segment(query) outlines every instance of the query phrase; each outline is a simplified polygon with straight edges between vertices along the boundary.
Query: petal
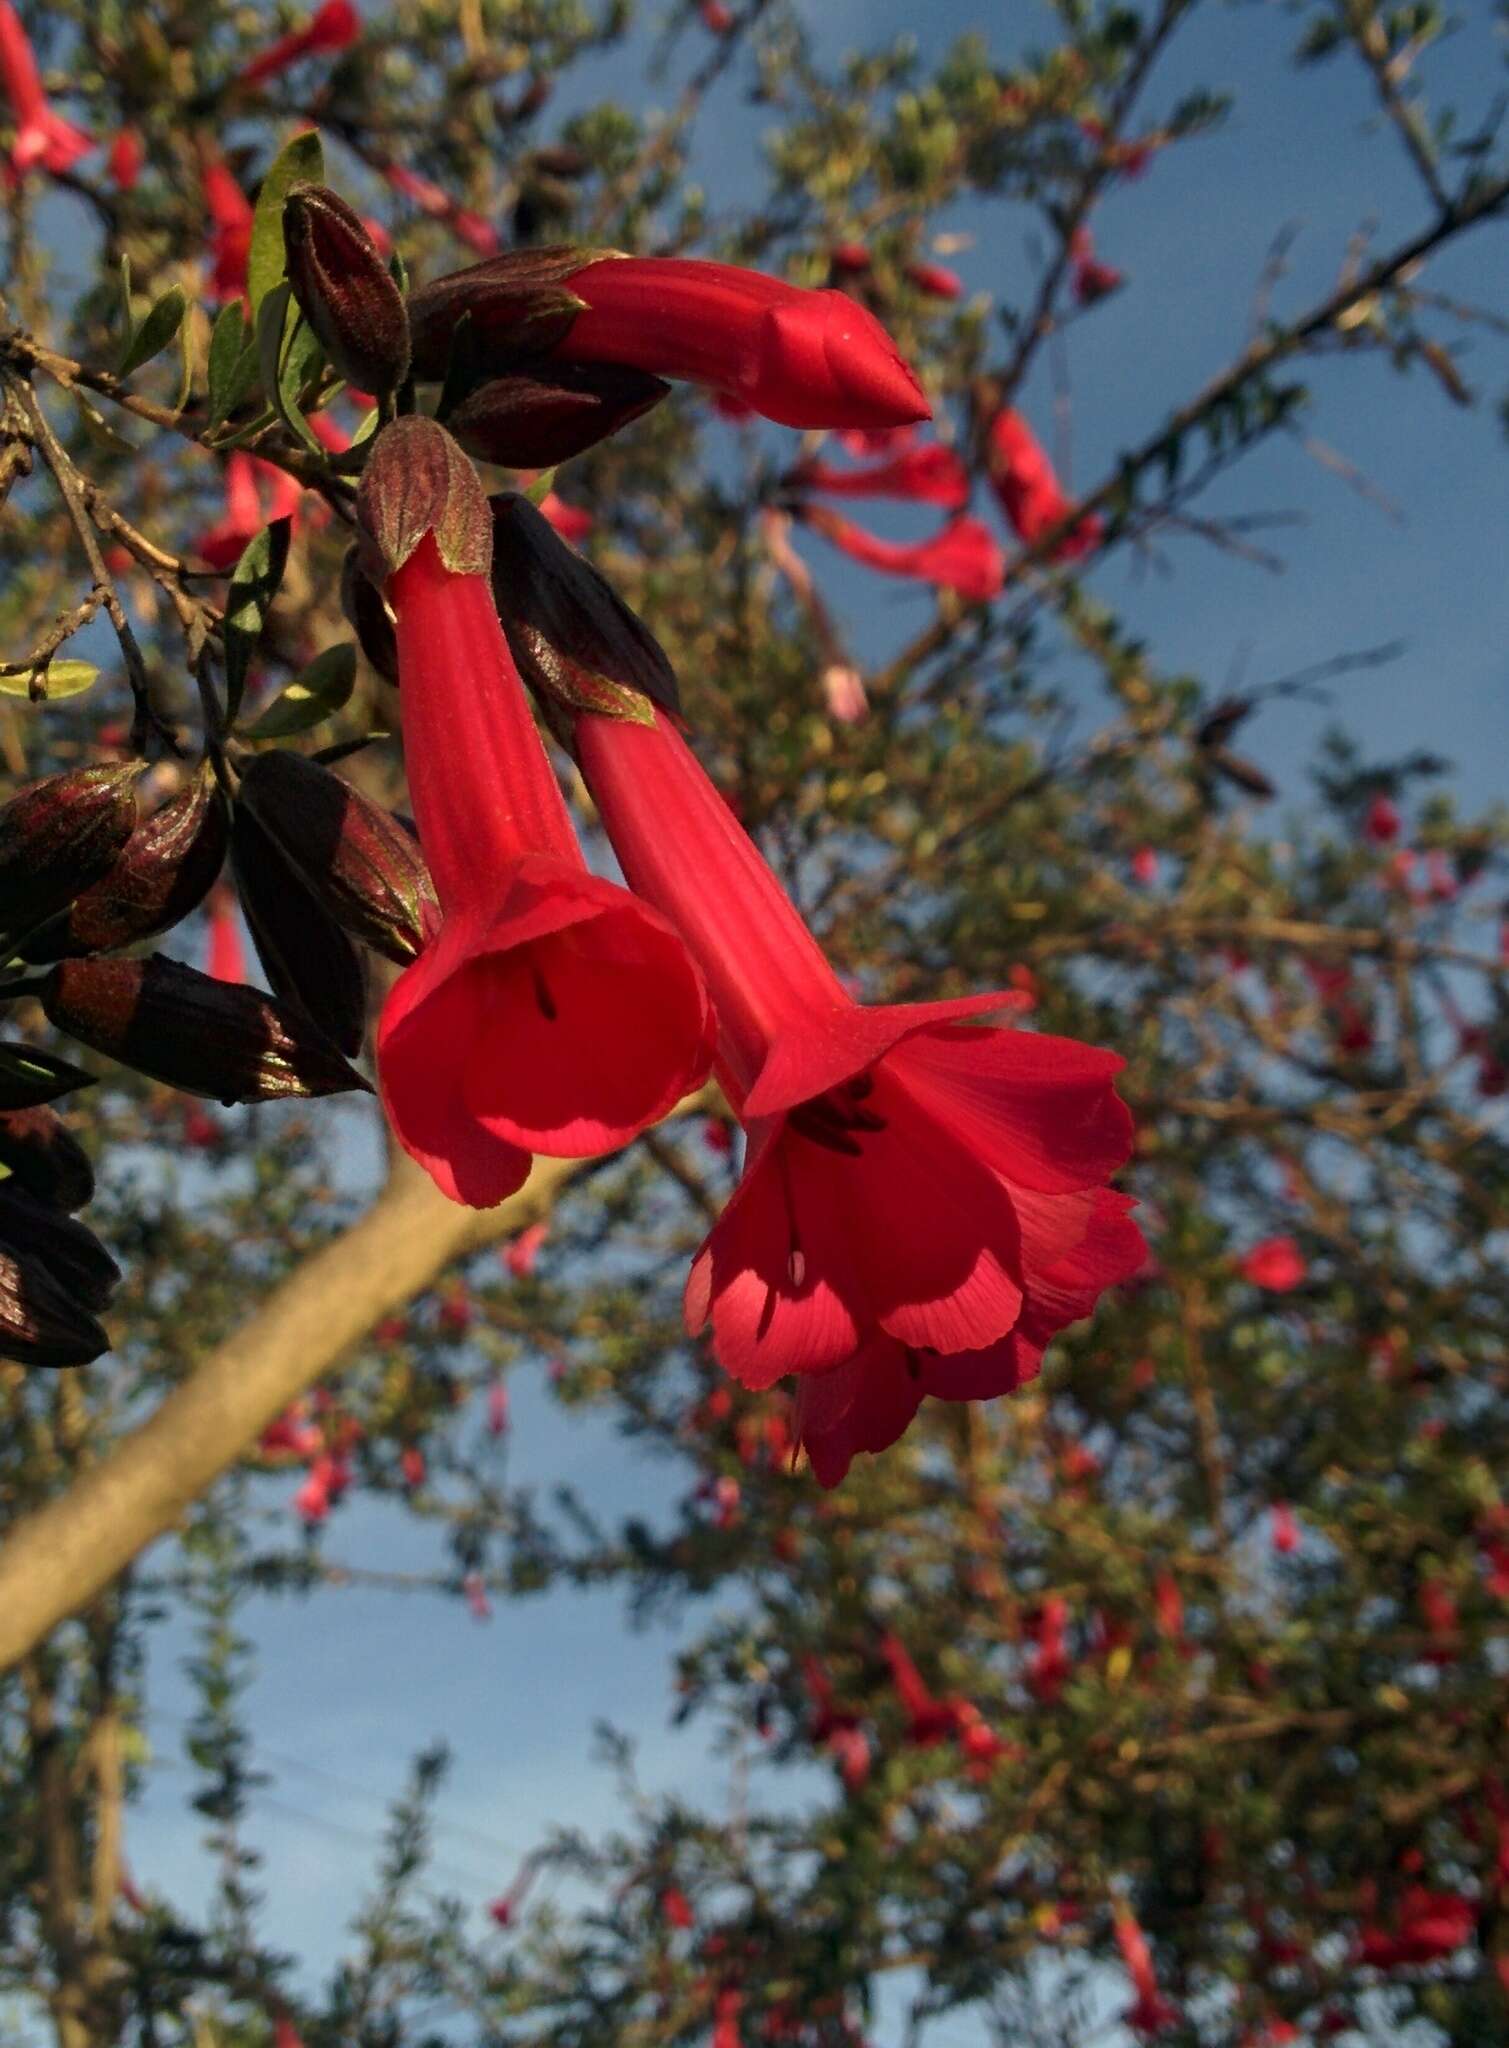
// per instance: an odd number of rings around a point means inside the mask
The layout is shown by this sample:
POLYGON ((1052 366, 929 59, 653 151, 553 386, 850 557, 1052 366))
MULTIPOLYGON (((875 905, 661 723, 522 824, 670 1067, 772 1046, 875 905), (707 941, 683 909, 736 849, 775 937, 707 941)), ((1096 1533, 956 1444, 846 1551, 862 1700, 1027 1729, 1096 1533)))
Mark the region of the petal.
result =
POLYGON ((583 869, 545 873, 522 874, 497 915, 476 934, 465 973, 480 1028, 457 1063, 462 1093, 470 1112, 494 1135, 553 1156, 589 1156, 617 1148, 669 1111, 710 1069, 715 1025, 701 978, 678 937, 653 909, 583 869))
POLYGON ((493 1206, 521 1186, 530 1171, 530 1153, 489 1133, 467 1110, 460 1089, 460 1059, 478 1026, 463 981, 449 978, 449 965, 438 943, 399 976, 384 1006, 377 1037, 378 1078, 385 1112, 398 1141, 451 1200, 479 1208, 493 1206))
POLYGON ((1146 1264, 1147 1248, 1138 1226, 1130 1219, 1134 1201, 1112 1190, 1094 1190, 1070 1196, 1046 1196, 1017 1188, 1012 1193, 1022 1233, 1022 1266, 1027 1296, 1018 1332, 1025 1341, 1042 1346, 1062 1328, 1091 1314, 1102 1292, 1133 1278, 1146 1264))
POLYGON ((910 1087, 1012 1184, 1051 1193, 1081 1190, 1104 1182, 1130 1155, 1134 1134, 1131 1114, 1115 1091, 1115 1078, 1125 1064, 1119 1055, 1072 1039, 1037 1032, 964 1027, 928 1030, 910 1037, 894 1056, 910 1087))
POLYGON ((742 1180, 695 1259, 683 1303, 688 1327, 694 1334, 711 1320, 715 1351, 725 1370, 750 1389, 765 1389, 789 1372, 825 1371, 853 1354, 861 1332, 844 1295, 852 1292, 840 1217, 817 1210, 805 1221, 800 1256, 793 1249, 791 1208, 788 1199, 790 1166, 784 1129, 776 1125, 753 1131, 742 1180))
POLYGON ((1022 1009, 1025 1000, 1019 990, 923 1004, 862 1006, 845 1003, 811 1011, 800 1031, 784 1031, 776 1037, 745 1103, 746 1114, 759 1118, 793 1108, 868 1070, 894 1047, 918 1033, 988 1013, 1022 1009))
POLYGON ((831 1489, 843 1479, 855 1454, 883 1451, 898 1440, 914 1418, 926 1388, 902 1347, 881 1338, 869 1345, 837 1373, 803 1381, 803 1400, 807 1401, 807 1388, 814 1389, 809 1405, 799 1407, 799 1434, 818 1484, 831 1489), (835 1417, 827 1410, 825 1380, 847 1381, 853 1394, 835 1417))

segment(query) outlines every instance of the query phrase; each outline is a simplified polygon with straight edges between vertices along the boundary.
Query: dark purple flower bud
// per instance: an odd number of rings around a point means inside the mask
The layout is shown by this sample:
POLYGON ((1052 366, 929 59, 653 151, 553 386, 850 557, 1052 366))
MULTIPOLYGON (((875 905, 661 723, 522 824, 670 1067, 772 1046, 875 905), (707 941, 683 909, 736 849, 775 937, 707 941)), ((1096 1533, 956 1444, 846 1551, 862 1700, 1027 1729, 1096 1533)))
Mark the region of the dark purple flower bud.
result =
POLYGON ((12 935, 30 931, 49 920, 110 869, 138 823, 135 786, 143 770, 140 762, 73 770, 35 783, 0 809, 0 928, 12 935))
POLYGON ((172 928, 201 902, 223 866, 229 835, 228 811, 211 768, 203 763, 187 786, 138 826, 107 873, 73 901, 65 915, 36 936, 23 950, 26 960, 40 962, 111 950, 138 943, 172 928))
POLYGON ((124 1065, 173 1087, 229 1104, 278 1098, 320 1096, 369 1087, 307 1015, 248 986, 219 981, 161 955, 143 959, 64 961, 50 972, 39 995, 45 1013, 56 1028, 124 1065))
POLYGON ((87 1205, 94 1193, 94 1172, 88 1156, 53 1108, 41 1106, 0 1113, 0 1163, 8 1169, 11 1180, 39 1199, 71 1212, 87 1205))
POLYGON ((463 343, 480 367, 488 369, 546 354, 563 338, 585 305, 565 284, 581 269, 618 252, 567 245, 511 251, 441 278, 411 293, 408 304, 414 375, 424 381, 445 377, 461 324, 466 323, 463 343))
POLYGON ((357 512, 363 543, 363 568, 382 584, 405 564, 428 532, 433 532, 442 565, 455 575, 486 575, 491 549, 491 515, 474 467, 451 436, 438 423, 419 414, 396 419, 378 433, 358 489, 357 512))
POLYGON ((570 744, 571 713, 586 710, 649 723, 653 704, 679 715, 679 695, 674 671, 657 641, 596 569, 561 539, 541 513, 521 494, 504 494, 490 500, 493 519, 492 583, 495 603, 516 664, 565 744, 570 744))
POLYGON ((232 831, 232 860, 242 911, 273 992, 302 1008, 340 1051, 350 1056, 360 1052, 367 1028, 367 986, 363 963, 350 939, 316 898, 278 844, 243 806, 238 805, 232 831))
POLYGON ((364 655, 383 680, 396 687, 399 681, 396 636, 392 615, 380 590, 367 576, 361 565, 359 548, 353 545, 344 558, 341 583, 341 601, 343 612, 354 630, 364 655))
POLYGON ((90 1229, 71 1216, 7 1181, 0 1184, 0 1248, 40 1262, 80 1305, 94 1314, 105 1309, 120 1279, 120 1269, 90 1229))
POLYGON ((399 387, 408 373, 410 347, 406 309, 400 289, 359 217, 344 200, 323 185, 296 186, 284 201, 283 220, 288 278, 292 294, 337 372, 362 390, 382 397, 399 387))
POLYGON ((0 1251, 0 1355, 31 1367, 64 1368, 84 1365, 109 1349, 109 1337, 97 1320, 79 1305, 37 1259, 0 1251))
POLYGON ((435 892, 416 838, 391 814, 320 763, 285 749, 261 753, 246 766, 238 799, 294 867, 323 907, 350 936, 402 966, 416 959, 440 918, 435 892))
POLYGON ((445 424, 466 452, 479 459, 518 469, 548 468, 586 450, 647 412, 668 395, 670 387, 659 378, 617 365, 583 365, 541 366, 533 372, 496 378, 477 387, 447 414, 445 424))

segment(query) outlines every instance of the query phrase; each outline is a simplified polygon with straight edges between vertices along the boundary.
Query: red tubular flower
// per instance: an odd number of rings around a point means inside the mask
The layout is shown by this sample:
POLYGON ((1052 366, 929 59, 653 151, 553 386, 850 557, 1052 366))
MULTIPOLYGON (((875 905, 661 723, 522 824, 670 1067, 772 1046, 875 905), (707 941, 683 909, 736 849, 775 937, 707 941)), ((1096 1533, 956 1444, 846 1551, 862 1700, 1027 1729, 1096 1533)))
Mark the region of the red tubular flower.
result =
POLYGON ((215 568, 225 570, 233 567, 248 542, 272 520, 297 517, 302 497, 302 486, 281 467, 237 449, 227 456, 224 484, 224 516, 201 537, 195 551, 215 568), (258 481, 267 483, 270 495, 264 508, 258 481))
POLYGON ((220 303, 245 295, 254 210, 225 163, 215 160, 205 165, 201 177, 202 194, 212 222, 210 249, 212 260, 210 294, 220 303))
POLYGON ((562 281, 585 305, 553 352, 560 360, 618 362, 663 376, 698 383, 745 401, 768 419, 794 427, 881 427, 928 419, 931 409, 914 375, 874 316, 841 291, 803 289, 760 273, 713 262, 672 258, 609 258, 589 263, 562 281))
POLYGON ((959 1726, 959 1702, 953 1699, 938 1699, 927 1686, 909 1652, 893 1632, 888 1632, 881 1638, 880 1649, 890 1669, 895 1690, 908 1717, 907 1742, 913 1747, 931 1747, 956 1733, 959 1726))
POLYGON ((656 912, 587 869, 495 612, 489 582, 490 516, 471 467, 435 423, 413 416, 385 429, 362 480, 361 517, 387 562, 402 687, 405 749, 414 817, 444 915, 437 937, 398 979, 384 1006, 376 1041, 380 1091, 398 1140, 452 1199, 480 1207, 495 1204, 523 1182, 535 1150, 566 1158, 616 1149, 665 1113, 708 1072, 715 1028, 703 981, 670 925, 656 912), (392 519, 409 522, 396 543, 392 519))
POLYGON ((1134 2003, 1123 2015, 1124 2023, 1139 2033, 1155 2034, 1179 2022, 1179 2010, 1159 1991, 1150 1950, 1143 1931, 1129 1908, 1119 1907, 1115 1914, 1115 1936, 1136 1994, 1134 2003))
POLYGON ((1005 560, 993 536, 981 521, 967 516, 956 518, 929 539, 913 543, 892 542, 870 533, 825 507, 810 505, 803 508, 802 519, 852 559, 880 572, 912 578, 954 591, 969 602, 986 602, 999 594, 1005 582, 1005 560))
POLYGON ((10 0, 0 0, 0 87, 9 103, 16 129, 8 160, 17 175, 39 164, 50 173, 61 174, 95 147, 93 138, 61 117, 52 107, 42 85, 31 43, 10 0))
POLYGON ((1243 1278, 1253 1285, 1274 1292, 1289 1292, 1302 1285, 1307 1275, 1306 1263, 1297 1242, 1291 1236, 1276 1236, 1262 1241, 1250 1249, 1240 1261, 1239 1268, 1243 1278))
POLYGON ((549 1224, 541 1219, 529 1225, 508 1244, 504 1253, 504 1261, 511 1276, 520 1279, 532 1276, 536 1266, 539 1252, 548 1238, 549 1224))
POLYGON ((1069 253, 1071 285, 1076 302, 1082 306, 1092 304, 1120 288, 1124 281, 1122 272, 1096 259, 1092 234, 1087 224, 1081 223, 1070 238, 1069 253))
POLYGON ((125 191, 134 189, 145 161, 145 146, 139 131, 133 128, 125 128, 118 132, 111 145, 107 158, 107 171, 118 189, 125 191))
POLYGON ((962 297, 963 283, 957 273, 942 265, 928 261, 918 261, 906 265, 905 275, 913 287, 927 296, 951 302, 962 297))
POLYGON ((247 957, 235 900, 228 889, 218 885, 211 898, 205 973, 218 980, 244 984, 248 979, 247 957))
POLYGON ((1271 1541, 1274 1552, 1279 1555, 1290 1555, 1297 1549, 1299 1541, 1298 1524, 1292 1507, 1288 1502, 1278 1501, 1273 1504, 1271 1511, 1271 1541))
POLYGON ((1475 1903, 1458 1892, 1433 1892, 1424 1887, 1411 1885, 1401 1895, 1396 1931, 1388 1931, 1370 1922, 1362 1928, 1359 1941, 1360 1960, 1384 1970, 1436 1961, 1455 1953, 1472 1937, 1479 1915, 1475 1903))
POLYGON ((352 0, 325 0, 304 29, 282 36, 254 59, 238 76, 236 83, 244 87, 254 87, 283 72, 307 55, 339 53, 353 44, 361 34, 361 17, 352 0))
POLYGON ((969 501, 970 485, 968 472, 956 451, 937 443, 907 449, 868 469, 846 470, 814 459, 789 473, 786 481, 803 489, 820 491, 833 496, 862 497, 892 497, 913 502, 936 504, 957 512, 969 501))
POLYGON ((1027 1672, 1027 1681, 1036 1698, 1045 1705, 1056 1704, 1072 1669, 1072 1662, 1067 1648, 1068 1604, 1062 1595, 1050 1594, 1043 1601, 1035 1618, 1032 1632, 1035 1639, 1034 1653, 1027 1672))
POLYGON ((669 1885, 660 1894, 659 1904, 663 1917, 670 1926, 683 1930, 691 1928, 695 1921, 693 1909, 684 1892, 677 1886, 669 1885))
POLYGON ((1137 1271, 1146 1253, 1125 1199, 1103 1185, 1131 1150, 1132 1120, 1113 1088, 1120 1057, 1067 1039, 981 1026, 975 1019, 1018 1001, 1002 993, 923 1005, 862 1008, 849 997, 771 872, 668 719, 658 712, 653 727, 585 713, 575 719, 576 754, 631 887, 673 920, 707 977, 720 1018, 719 1076, 750 1138, 741 1184, 698 1254, 685 1292, 688 1330, 710 1326, 720 1362, 741 1383, 760 1390, 792 1371, 805 1375, 799 1425, 821 1483, 835 1484, 856 1449, 878 1449, 898 1438, 927 1392, 954 1399, 989 1398, 1032 1377, 1051 1334, 1090 1312, 1100 1291, 1137 1271))
POLYGON ((539 507, 543 515, 562 538, 574 544, 587 537, 593 529, 595 522, 592 515, 584 509, 570 504, 560 498, 554 491, 549 491, 539 507))
MULTIPOLYGON (((1061 488, 1048 458, 1020 414, 1004 407, 989 424, 986 469, 1005 516, 1020 539, 1031 548, 1071 514, 1074 507, 1061 488)), ((1065 534, 1052 551, 1050 559, 1061 562, 1078 559, 1098 545, 1104 527, 1097 514, 1089 514, 1065 534)))

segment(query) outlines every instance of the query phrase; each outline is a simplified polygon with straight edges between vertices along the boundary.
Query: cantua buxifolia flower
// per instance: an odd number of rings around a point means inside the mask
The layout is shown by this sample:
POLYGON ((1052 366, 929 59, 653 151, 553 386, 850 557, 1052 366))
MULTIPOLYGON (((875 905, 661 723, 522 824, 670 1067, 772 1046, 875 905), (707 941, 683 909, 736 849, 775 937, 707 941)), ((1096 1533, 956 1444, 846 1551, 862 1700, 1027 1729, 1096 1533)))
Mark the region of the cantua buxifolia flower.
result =
POLYGON ((244 87, 256 86, 281 73, 308 55, 339 53, 352 45, 361 34, 361 15, 352 0, 325 0, 303 29, 291 32, 277 39, 254 58, 240 73, 237 82, 244 87))
POLYGON ((771 420, 796 427, 886 427, 929 418, 931 409, 914 375, 874 316, 841 291, 804 289, 751 270, 701 260, 635 257, 570 247, 513 252, 436 281, 410 296, 416 373, 433 379, 444 375, 458 324, 467 315, 478 368, 492 375, 533 354, 576 363, 618 364, 657 376, 699 384, 750 406, 771 420))
POLYGON ((18 175, 39 164, 54 175, 64 172, 95 146, 92 138, 62 117, 52 107, 43 88, 30 40, 10 0, 0 0, 0 87, 8 100, 15 127, 9 162, 18 175))
POLYGON ((968 501, 970 488, 968 471, 956 452, 941 444, 933 443, 906 449, 868 468, 846 469, 813 459, 788 473, 785 481, 802 489, 834 496, 895 498, 913 502, 938 504, 949 510, 960 511, 968 501))
POLYGON ((245 294, 253 220, 253 207, 227 166, 217 159, 206 163, 201 176, 202 195, 213 226, 210 241, 212 264, 210 287, 211 296, 221 303, 245 294))
POLYGON ((363 477, 358 508, 362 529, 395 615, 406 759, 414 816, 443 914, 438 934, 394 985, 380 1020, 376 1054, 384 1103, 399 1141, 452 1199, 488 1207, 522 1184, 533 1152, 572 1157, 613 1150, 664 1114, 708 1072, 714 1029, 706 990, 682 943, 661 915, 587 869, 494 610, 490 587, 491 515, 469 461, 435 422, 409 415, 382 431, 363 477))
POLYGON ((954 518, 936 534, 916 543, 893 542, 873 534, 824 506, 806 505, 801 518, 852 559, 879 572, 922 581, 954 592, 970 602, 986 602, 999 594, 1005 582, 1005 561, 998 543, 983 522, 967 516, 954 518))
POLYGON ((512 499, 496 524, 503 617, 522 668, 574 750, 630 886, 678 929, 706 978, 719 1019, 718 1074, 750 1140, 742 1182, 696 1257, 685 1295, 688 1329, 710 1328, 719 1361, 747 1387, 762 1390, 790 1372, 811 1376, 801 1424, 820 1478, 830 1482, 848 1461, 842 1450, 818 1463, 823 1439, 870 1450, 896 1439, 926 1393, 977 1399, 1013 1389, 1034 1373, 1051 1334, 1089 1312, 1102 1289, 1132 1275, 1146 1255, 1127 1200, 1104 1185, 1131 1151, 1132 1121, 1113 1086, 1121 1058, 1070 1039, 988 1026, 977 1020, 1021 1005, 1012 993, 914 1005, 864 1007, 852 1000, 760 854, 663 709, 649 723, 584 708, 580 691, 562 697, 556 679, 571 668, 569 592, 597 623, 591 671, 612 663, 608 606, 591 567, 556 546, 532 506, 512 499))
MULTIPOLYGON (((1027 546, 1033 547, 1072 513, 1073 505, 1060 486, 1049 459, 1019 413, 1004 407, 992 419, 987 434, 987 469, 993 489, 1013 530, 1027 546)), ((1090 513, 1073 526, 1053 548, 1051 559, 1062 562, 1076 559, 1090 552, 1099 542, 1103 526, 1098 516, 1090 513)))

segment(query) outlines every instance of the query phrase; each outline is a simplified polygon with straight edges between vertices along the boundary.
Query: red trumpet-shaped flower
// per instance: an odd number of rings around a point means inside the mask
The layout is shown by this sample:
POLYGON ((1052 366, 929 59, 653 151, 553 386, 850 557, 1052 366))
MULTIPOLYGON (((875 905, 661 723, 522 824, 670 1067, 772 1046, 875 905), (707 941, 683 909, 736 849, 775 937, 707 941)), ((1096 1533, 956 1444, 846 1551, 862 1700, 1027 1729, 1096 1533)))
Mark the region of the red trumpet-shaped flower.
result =
POLYGON ((852 1001, 763 860, 668 719, 658 712, 653 726, 582 713, 573 726, 577 755, 630 885, 674 922, 706 976, 720 1020, 719 1074, 750 1138, 743 1180, 695 1260, 685 1299, 690 1330, 710 1325, 720 1362, 747 1387, 764 1388, 789 1372, 806 1375, 800 1425, 820 1481, 834 1484, 855 1449, 880 1449, 903 1431, 925 1393, 966 1400, 1008 1391, 1032 1375, 1053 1332, 1089 1313, 1102 1289, 1134 1273, 1146 1254, 1126 1200, 1103 1185, 1131 1150, 1131 1118, 1114 1091, 1120 1058, 1069 1039, 983 1026, 975 1020, 1018 1002, 1002 993, 923 1005, 864 1008, 852 1001))
POLYGON ((1113 1931, 1136 1994, 1134 2004, 1122 2014, 1125 2024, 1138 2033, 1155 2034, 1178 2023, 1181 2014, 1158 1988, 1152 1956, 1144 1932, 1128 1907, 1117 1907, 1113 1931))
POLYGON ((968 471, 956 451, 941 444, 933 443, 904 450, 869 468, 845 469, 813 459, 789 473, 786 481, 807 490, 821 491, 832 496, 896 498, 914 502, 938 504, 951 511, 961 510, 968 501, 970 488, 968 471))
POLYGON ((453 1200, 488 1207, 522 1184, 535 1151, 571 1158, 612 1150, 663 1115, 708 1072, 715 1030, 703 981, 670 925, 654 910, 587 870, 494 609, 489 581, 490 515, 471 466, 435 423, 414 416, 385 429, 363 477, 361 508, 365 531, 384 559, 396 628, 407 768, 414 816, 444 917, 437 935, 394 985, 380 1020, 376 1050, 383 1101, 399 1141, 453 1200))
POLYGON ((591 262, 562 281, 585 305, 553 352, 564 360, 622 363, 670 378, 700 383, 746 403, 774 422, 796 427, 880 427, 927 419, 931 409, 916 379, 879 322, 853 299, 840 291, 804 289, 751 270, 694 259, 613 257, 591 262))
POLYGON ((226 460, 223 515, 198 541, 195 552, 217 569, 231 569, 249 541, 270 521, 285 517, 296 518, 303 492, 296 479, 276 465, 241 450, 232 450, 226 460), (264 508, 258 481, 267 483, 270 495, 264 508))
POLYGON ((810 505, 803 508, 802 519, 852 559, 881 572, 921 580, 939 588, 953 590, 969 602, 985 602, 997 596, 1005 583, 1005 565, 1001 549, 987 527, 978 519, 959 516, 933 536, 913 544, 889 541, 870 533, 826 507, 810 505))
POLYGON ((53 174, 63 173, 95 146, 92 138, 59 115, 52 107, 43 88, 30 40, 10 0, 0 0, 0 82, 14 118, 16 131, 9 158, 13 171, 19 175, 38 164, 53 174))
POLYGON ((254 87, 283 72, 307 55, 339 53, 352 45, 361 34, 361 17, 352 0, 325 0, 304 28, 282 36, 260 53, 238 76, 237 83, 245 87, 254 87))
POLYGON ((1307 1275, 1306 1261, 1297 1243, 1291 1236, 1275 1236, 1263 1240, 1251 1248, 1239 1261, 1239 1272, 1252 1285, 1274 1292, 1289 1292, 1303 1284, 1307 1275))
POLYGON ((1479 1914, 1474 1902, 1457 1892, 1434 1892, 1420 1885, 1407 1886, 1400 1899, 1396 1928, 1389 1930, 1371 1922, 1363 1926, 1358 1942, 1361 1961, 1384 1970, 1432 1962, 1455 1953, 1473 1936, 1479 1914))
POLYGON ((210 295, 221 303, 245 294, 247 283, 247 271, 253 223, 253 207, 225 163, 215 160, 205 165, 201 177, 202 194, 213 225, 210 241, 211 265, 210 295))
MULTIPOLYGON (((1007 407, 998 412, 989 427, 987 446, 988 475, 1005 515, 1018 537, 1031 548, 1071 514, 1074 506, 1060 486, 1049 459, 1021 415, 1007 407)), ((1103 528, 1098 516, 1090 513, 1069 530, 1051 551, 1053 561, 1068 561, 1084 556, 1098 544, 1103 528)))

